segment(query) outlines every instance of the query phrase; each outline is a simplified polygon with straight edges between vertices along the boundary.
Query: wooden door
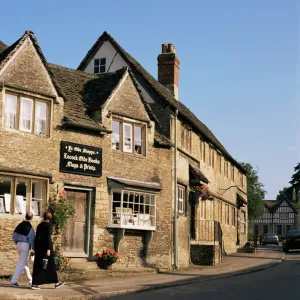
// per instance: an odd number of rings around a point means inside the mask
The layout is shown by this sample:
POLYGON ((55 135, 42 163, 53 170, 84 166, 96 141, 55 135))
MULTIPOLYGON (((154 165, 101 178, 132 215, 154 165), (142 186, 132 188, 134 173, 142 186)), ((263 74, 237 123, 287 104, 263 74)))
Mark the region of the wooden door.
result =
POLYGON ((85 244, 86 236, 86 222, 87 200, 87 192, 79 191, 75 191, 67 190, 67 197, 73 201, 75 208, 76 212, 73 218, 69 219, 65 231, 65 237, 67 238, 62 237, 62 244, 61 249, 64 253, 68 253, 68 256, 81 256, 86 254, 85 244))

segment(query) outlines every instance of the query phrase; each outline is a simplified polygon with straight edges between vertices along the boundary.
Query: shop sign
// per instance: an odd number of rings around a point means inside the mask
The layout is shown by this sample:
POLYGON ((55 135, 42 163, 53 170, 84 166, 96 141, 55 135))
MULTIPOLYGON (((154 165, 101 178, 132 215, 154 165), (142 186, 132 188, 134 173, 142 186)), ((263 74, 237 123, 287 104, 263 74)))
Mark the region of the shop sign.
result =
POLYGON ((70 173, 89 176, 100 177, 102 174, 102 149, 97 147, 62 141, 61 143, 60 164, 60 171, 66 173, 70 173))

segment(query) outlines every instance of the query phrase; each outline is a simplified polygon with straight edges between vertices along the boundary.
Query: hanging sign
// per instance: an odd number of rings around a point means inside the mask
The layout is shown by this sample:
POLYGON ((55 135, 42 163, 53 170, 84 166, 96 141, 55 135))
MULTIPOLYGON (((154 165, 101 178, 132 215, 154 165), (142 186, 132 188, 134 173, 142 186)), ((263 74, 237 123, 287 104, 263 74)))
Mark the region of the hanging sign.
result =
POLYGON ((101 148, 85 145, 68 142, 63 141, 61 142, 60 165, 60 171, 66 173, 70 173, 89 176, 101 177, 102 173, 102 150, 101 148))

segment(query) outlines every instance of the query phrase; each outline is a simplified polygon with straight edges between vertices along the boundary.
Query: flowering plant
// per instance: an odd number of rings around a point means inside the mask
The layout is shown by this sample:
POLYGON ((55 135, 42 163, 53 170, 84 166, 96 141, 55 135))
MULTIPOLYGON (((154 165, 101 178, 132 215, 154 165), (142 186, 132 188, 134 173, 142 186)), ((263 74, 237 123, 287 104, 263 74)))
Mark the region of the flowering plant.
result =
POLYGON ((201 198, 203 200, 213 200, 212 194, 209 189, 207 185, 203 184, 195 186, 194 185, 191 189, 191 191, 195 193, 199 200, 201 198))
POLYGON ((105 249, 101 252, 97 252, 96 257, 98 261, 98 263, 106 263, 110 265, 116 262, 119 258, 119 256, 117 252, 112 249, 107 249, 109 248, 105 249))
POLYGON ((54 260, 56 267, 56 269, 63 272, 64 271, 69 268, 70 264, 70 258, 67 257, 62 254, 60 250, 60 248, 57 244, 55 251, 54 252, 54 260))

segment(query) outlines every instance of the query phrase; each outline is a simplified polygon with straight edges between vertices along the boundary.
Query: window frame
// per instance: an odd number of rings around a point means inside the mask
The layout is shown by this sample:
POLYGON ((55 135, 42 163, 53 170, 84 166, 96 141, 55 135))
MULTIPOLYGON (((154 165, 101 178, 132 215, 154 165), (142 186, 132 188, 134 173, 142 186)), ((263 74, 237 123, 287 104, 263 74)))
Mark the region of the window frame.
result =
POLYGON ((186 187, 182 185, 178 184, 177 185, 177 212, 182 215, 185 214, 186 202, 186 187), (182 209, 178 208, 181 206, 178 204, 181 204, 182 209), (182 196, 182 197, 179 196, 183 195, 182 196))
POLYGON ((144 124, 132 122, 129 121, 116 118, 112 119, 111 127, 113 131, 113 122, 119 123, 119 149, 114 149, 113 146, 114 145, 113 141, 113 137, 114 131, 111 137, 111 149, 114 151, 119 151, 127 153, 129 153, 140 156, 146 156, 146 125, 144 124), (135 149, 136 143, 135 132, 135 128, 138 128, 137 127, 141 128, 141 153, 138 153, 135 149), (131 127, 130 132, 131 146, 131 150, 125 150, 125 126, 129 126, 131 127))
POLYGON ((236 225, 236 210, 234 206, 232 206, 231 211, 231 216, 232 216, 231 220, 231 224, 234 228, 236 225))
POLYGON ((94 74, 102 74, 106 73, 106 57, 101 57, 103 58, 94 58, 94 74), (104 66, 104 71, 101 72, 101 67, 103 68, 104 66), (95 69, 98 68, 98 72, 95 72, 95 69), (96 65, 96 61, 100 62, 99 63, 99 64, 96 65), (103 62, 104 59, 104 64, 103 62))
POLYGON ((246 218, 246 212, 242 211, 241 212, 241 221, 240 219, 241 227, 241 232, 242 234, 246 234, 246 221, 247 223, 246 218))
POLYGON ((10 185, 9 204, 9 211, 6 210, 6 205, 5 196, 7 193, 0 195, 1 206, 4 207, 5 205, 5 212, 0 212, 0 216, 5 216, 12 215, 19 216, 17 215, 24 216, 28 212, 33 212, 35 217, 42 217, 43 210, 47 204, 48 194, 48 188, 49 180, 44 178, 29 177, 21 175, 4 174, 0 173, 0 185, 5 180, 10 180, 10 185), (33 184, 40 183, 42 184, 42 198, 37 200, 41 202, 39 206, 37 204, 38 214, 34 214, 33 208, 32 201, 34 201, 33 192, 33 184), (18 184, 25 183, 25 195, 18 195, 18 184), (17 197, 25 198, 25 205, 21 205, 16 203, 22 199, 17 197))
POLYGON ((156 193, 146 191, 131 189, 121 189, 115 188, 110 190, 110 200, 109 223, 109 227, 116 228, 120 228, 137 230, 141 230, 154 231, 156 230, 157 208, 157 197, 156 193), (154 225, 136 225, 133 223, 137 220, 139 223, 139 215, 149 215, 150 222, 154 221, 154 225), (136 205, 138 205, 138 211, 141 206, 140 199, 140 195, 144 195, 144 199, 147 199, 147 194, 150 198, 150 203, 147 205, 145 201, 143 204, 144 209, 143 214, 139 211, 137 214, 134 210, 136 205), (114 207, 114 203, 120 203, 120 213, 113 211, 114 207), (114 193, 120 193, 121 196, 120 201, 114 201, 114 193), (125 209, 129 212, 129 204, 132 203, 133 208, 132 212, 128 214, 125 209), (149 214, 145 214, 146 206, 149 206, 149 214), (124 194, 128 195, 127 201, 124 201, 124 194), (136 195, 139 195, 139 199, 138 202, 135 202, 136 195), (154 206, 154 212, 155 213, 151 214, 151 210, 154 206), (132 194, 132 202, 129 200, 132 194), (127 205, 125 208, 124 204, 127 205), (154 204, 151 202, 154 201, 154 204), (126 215, 128 220, 127 222, 126 215))
POLYGON ((181 124, 181 148, 190 153, 191 151, 191 141, 192 133, 191 128, 190 128, 186 125, 185 124, 181 124))
POLYGON ((5 130, 10 130, 32 134, 36 136, 50 137, 51 124, 51 119, 52 99, 44 99, 40 97, 36 96, 29 95, 8 90, 6 90, 4 94, 3 109, 4 116, 2 125, 5 130), (6 126, 5 116, 7 112, 6 107, 6 102, 7 96, 12 96, 16 98, 15 128, 11 128, 6 126), (46 119, 45 134, 36 133, 36 127, 37 127, 36 123, 37 119, 36 110, 36 103, 44 103, 46 106, 46 119), (22 99, 31 101, 31 119, 30 130, 24 128, 22 122, 22 118, 23 114, 22 113, 23 108, 22 107, 22 99))

